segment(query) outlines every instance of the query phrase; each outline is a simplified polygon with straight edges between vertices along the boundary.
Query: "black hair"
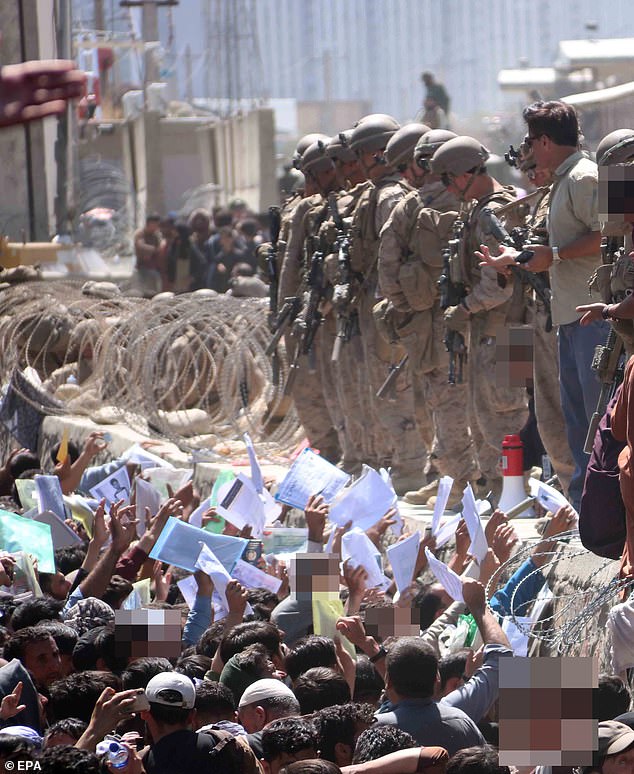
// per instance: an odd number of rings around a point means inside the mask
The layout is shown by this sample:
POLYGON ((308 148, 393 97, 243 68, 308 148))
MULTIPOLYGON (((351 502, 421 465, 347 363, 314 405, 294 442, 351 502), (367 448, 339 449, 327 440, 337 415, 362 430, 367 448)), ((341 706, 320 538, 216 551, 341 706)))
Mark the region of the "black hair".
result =
POLYGON ((324 667, 335 668, 337 661, 335 643, 331 638, 317 635, 307 635, 296 641, 286 655, 285 660, 286 671, 293 682, 302 674, 313 667, 324 667))
POLYGON ((205 631, 199 640, 195 647, 198 654, 207 656, 212 659, 216 652, 224 635, 225 629, 224 620, 220 620, 212 623, 205 631))
POLYGON ((543 135, 548 136, 556 145, 576 147, 579 141, 580 131, 578 116, 574 106, 560 101, 538 101, 526 107, 523 112, 523 117, 533 138, 543 135))
POLYGON ((72 655, 78 640, 77 632, 74 629, 60 621, 42 621, 39 626, 48 630, 55 641, 61 655, 72 655))
POLYGON ((96 669, 98 654, 96 643, 97 637, 105 627, 100 626, 89 630, 79 637, 72 653, 72 662, 74 667, 77 672, 96 669))
POLYGON ((26 653, 26 649, 28 645, 38 642, 42 642, 53 638, 51 634, 46 628, 37 626, 28 626, 15 633, 5 645, 3 651, 3 656, 8 662, 15 658, 23 662, 26 653))
POLYGON ((168 659, 161 657, 141 657, 129 663, 121 675, 124 690, 133 689, 145 689, 150 680, 157 675, 162 673, 175 671, 172 665, 168 659))
POLYGON ((11 618, 11 627, 16 631, 29 627, 33 627, 45 620, 50 621, 57 620, 61 620, 61 611, 64 606, 64 603, 51 597, 42 597, 30 599, 23 602, 15 609, 11 618))
POLYGON ((233 693, 226 685, 208 680, 202 680, 196 687, 196 692, 195 709, 202 714, 206 716, 213 716, 214 719, 207 722, 217 722, 221 720, 227 720, 234 721, 236 708, 236 704, 233 693))
POLYGON ((50 774, 101 774, 101 764, 96 754, 86 750, 66 745, 60 745, 48 748, 44 751, 39 759, 42 765, 42 770, 50 774))
MULTIPOLYGON (((0 734, 0 760, 5 761, 27 761, 35 760, 36 747, 34 742, 23 737, 13 734, 3 734, 0 734)), ((4 768, 8 771, 12 767, 7 767, 5 762, 4 768)))
MULTIPOLYGON (((75 463, 82 453, 78 446, 74 441, 68 440, 68 456, 70 459, 71 464, 75 463)), ((58 463, 58 454, 62 443, 57 443, 51 450, 50 457, 54 466, 58 463)))
POLYGON ((446 774, 510 774, 510 769, 506 766, 501 766, 499 763, 498 752, 492 747, 488 745, 472 747, 460 750, 451 757, 447 765, 446 774))
POLYGON ((353 698, 355 702, 365 702, 374 704, 378 703, 385 686, 384 680, 371 662, 367 656, 358 656, 355 669, 355 676, 354 693, 353 698))
POLYGON ((38 455, 30 451, 26 451, 18 454, 13 457, 9 465, 9 474, 14 480, 20 478, 24 472, 35 469, 40 469, 41 465, 38 455))
POLYGON ((263 729, 261 741, 262 745, 263 759, 269 763, 284 754, 292 754, 307 750, 314 750, 316 755, 318 751, 318 734, 312 723, 305 718, 283 718, 271 722, 263 729))
POLYGON ((444 689, 449 679, 463 676, 466 668, 468 653, 467 651, 462 650, 458 652, 449 654, 440 659, 438 663, 438 668, 441 680, 441 688, 444 689))
POLYGON ((181 656, 177 663, 174 671, 187 676, 191 679, 204 679, 205 674, 211 669, 212 659, 206 656, 197 654, 193 654, 185 656, 181 656))
POLYGON ((386 668, 388 677, 394 690, 401 696, 405 698, 428 698, 434 695, 435 682, 438 669, 438 660, 432 647, 418 638, 414 637, 401 637, 390 647, 386 659, 386 668))
POLYGON ((631 698, 630 692, 627 686, 619 676, 604 673, 599 675, 597 688, 592 688, 592 717, 600 722, 610 720, 628 711, 630 706, 631 698))
POLYGON ((87 543, 56 549, 54 553, 55 565, 62 574, 66 575, 80 568, 86 556, 87 548, 87 543))
POLYGON ((119 608, 121 604, 134 590, 132 583, 128 580, 116 574, 111 576, 106 590, 100 598, 115 610, 119 608))
POLYGON ((121 680, 116 676, 108 671, 87 671, 74 673, 60 680, 56 681, 50 686, 47 712, 49 719, 55 721, 70 717, 74 717, 87 723, 89 722, 96 703, 101 694, 106 687, 111 687, 116 691, 121 691, 121 680))
POLYGON ((117 636, 115 632, 115 623, 111 622, 101 628, 94 640, 97 659, 102 659, 108 669, 116 674, 120 674, 127 668, 128 658, 124 648, 121 647, 121 643, 117 641, 117 636))
POLYGON ((188 723, 193 710, 180 707, 169 706, 153 702, 150 702, 150 711, 153 718, 159 723, 172 726, 180 725, 184 725, 188 723))
POLYGON ((281 637, 279 629, 272 623, 261 621, 254 621, 246 623, 242 623, 233 627, 223 636, 219 646, 221 659, 225 665, 230 658, 243 650, 249 645, 261 643, 271 656, 278 654, 280 649, 281 637))
POLYGON ((300 704, 302 715, 307 715, 332 705, 349 703, 351 699, 350 689, 344 677, 340 673, 325 667, 317 667, 308 670, 299 677, 294 686, 294 692, 300 704))
POLYGON ((146 216, 146 223, 155 222, 156 222, 160 223, 162 219, 160 215, 160 214, 156 213, 150 213, 150 214, 146 216))
POLYGON ((357 740, 353 757, 353 764, 361 764, 372 761, 399 750, 413 748, 418 746, 416 740, 408 733, 396 726, 375 724, 361 733, 357 740))
POLYGON ((418 608, 420 612, 420 624, 421 630, 425 630, 431 626, 434 621, 442 603, 439 597, 430 590, 431 586, 426 586, 419 590, 415 595, 413 599, 413 606, 418 608))
POLYGON ((316 712, 312 719, 319 736, 319 748, 321 757, 336 763, 335 748, 336 744, 340 743, 348 745, 352 751, 355 745, 355 737, 358 731, 358 724, 364 724, 371 725, 375 723, 374 708, 367 704, 348 703, 340 705, 328 706, 316 712))
POLYGON ((50 725, 46 730, 44 737, 45 742, 53 736, 60 734, 65 734, 74 738, 77 742, 85 731, 88 725, 88 723, 77 718, 64 718, 50 725))

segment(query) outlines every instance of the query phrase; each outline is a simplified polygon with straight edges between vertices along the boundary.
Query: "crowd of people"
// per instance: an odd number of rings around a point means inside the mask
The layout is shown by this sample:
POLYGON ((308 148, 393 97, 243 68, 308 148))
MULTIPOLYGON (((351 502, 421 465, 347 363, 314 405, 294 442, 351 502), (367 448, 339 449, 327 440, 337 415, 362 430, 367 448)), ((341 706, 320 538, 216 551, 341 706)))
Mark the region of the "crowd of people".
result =
POLYGON ((157 214, 147 215, 145 226, 134 234, 137 276, 144 293, 155 295, 162 292, 185 293, 206 287, 220 293, 257 297, 266 295, 266 287, 257 275, 256 249, 263 242, 263 226, 259 218, 248 210, 246 203, 240 199, 233 199, 226 208, 217 207, 211 212, 201 209, 194 210, 185 221, 172 212, 164 217, 157 214))

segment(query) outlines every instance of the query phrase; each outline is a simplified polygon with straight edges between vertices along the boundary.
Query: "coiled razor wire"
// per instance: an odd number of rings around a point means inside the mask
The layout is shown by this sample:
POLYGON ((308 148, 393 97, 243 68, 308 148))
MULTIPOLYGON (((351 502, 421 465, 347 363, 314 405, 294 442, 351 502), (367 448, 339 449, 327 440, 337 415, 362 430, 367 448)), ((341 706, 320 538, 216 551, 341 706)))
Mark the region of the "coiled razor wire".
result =
MULTIPOLYGON (((119 420, 140 431, 172 440, 183 450, 197 450, 214 456, 213 446, 222 440, 238 439, 247 430, 266 455, 288 452, 301 438, 297 416, 282 392, 289 366, 282 343, 278 348, 279 378, 274 385, 271 362, 264 352, 271 338, 267 325, 267 307, 260 299, 238 298, 206 291, 147 300, 119 295, 104 299, 85 296, 81 282, 59 281, 16 284, 0 293, 0 364, 5 374, 31 367, 41 377, 43 391, 62 400, 60 410, 35 406, 44 413, 91 414, 106 405, 119 420)), ((32 397, 21 396, 34 405, 32 397)))
MULTIPOLYGON (((588 557, 590 552, 580 544, 578 528, 525 545, 506 562, 497 569, 486 586, 486 596, 489 601, 499 586, 500 578, 512 575, 526 559, 532 556, 548 556, 553 558, 531 572, 517 584, 511 595, 509 616, 518 630, 523 634, 544 643, 553 654, 566 655, 579 655, 578 651, 590 634, 596 640, 597 621, 599 616, 619 601, 618 596, 633 585, 634 580, 615 577, 606 584, 598 587, 592 586, 554 595, 548 600, 552 607, 552 614, 540 617, 539 622, 527 623, 515 614, 515 599, 521 587, 538 572, 548 579, 550 568, 561 562, 569 562, 581 557, 588 557), (568 548, 563 555, 557 547, 550 551, 535 552, 535 548, 542 543, 551 543, 554 539, 558 542, 570 541, 568 548)), ((594 573, 595 577, 614 564, 614 560, 604 559, 594 573)), ((522 606, 530 610, 538 597, 534 597, 532 601, 522 606)))

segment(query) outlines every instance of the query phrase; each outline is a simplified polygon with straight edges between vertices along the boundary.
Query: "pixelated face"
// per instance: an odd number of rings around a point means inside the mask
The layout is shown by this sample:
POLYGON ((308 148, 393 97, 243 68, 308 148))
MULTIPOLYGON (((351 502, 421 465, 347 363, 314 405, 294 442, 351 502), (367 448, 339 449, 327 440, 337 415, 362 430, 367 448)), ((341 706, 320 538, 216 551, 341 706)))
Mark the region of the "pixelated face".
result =
POLYGON ((599 167, 599 220, 605 221, 634 223, 634 165, 613 165, 615 166, 599 167))
POLYGON ((170 658, 180 656, 181 648, 181 615, 179 610, 162 610, 141 608, 134 610, 115 610, 115 652, 117 656, 126 657, 131 660, 142 657, 161 657, 170 658))
POLYGON ((394 606, 385 607, 370 607, 365 610, 365 625, 367 634, 381 640, 396 636, 420 636, 420 612, 418 608, 414 608, 394 606))
POLYGON ((336 555, 322 554, 299 554, 291 560, 291 586, 297 599, 309 601, 314 593, 329 594, 338 599, 339 587, 339 559, 336 555))
POLYGON ((517 656, 511 659, 500 659, 499 676, 500 691, 499 700, 500 765, 529 766, 592 766, 593 750, 597 749, 598 735, 597 720, 592 718, 592 688, 598 686, 598 660, 592 657, 569 657, 523 658, 517 656))
POLYGON ((534 329, 530 326, 521 326, 501 326, 496 332, 496 383, 499 388, 529 388, 533 386, 533 345, 534 329))
POLYGON ((39 687, 48 687, 56 680, 62 678, 62 669, 60 653, 53 638, 49 637, 48 639, 29 644, 25 647, 23 663, 25 667, 31 675, 36 686, 39 687))

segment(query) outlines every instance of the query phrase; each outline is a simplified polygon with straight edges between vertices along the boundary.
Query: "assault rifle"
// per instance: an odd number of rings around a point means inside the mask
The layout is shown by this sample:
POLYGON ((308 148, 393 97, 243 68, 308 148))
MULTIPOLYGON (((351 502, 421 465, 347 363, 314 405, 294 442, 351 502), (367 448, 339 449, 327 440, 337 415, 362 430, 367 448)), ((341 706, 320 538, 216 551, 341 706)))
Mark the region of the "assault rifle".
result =
POLYGON ((306 354, 309 358, 309 371, 314 371, 315 367, 311 362, 314 355, 313 350, 313 342, 322 320, 322 315, 319 309, 319 305, 324 293, 323 269, 324 259, 323 245, 319 244, 312 254, 307 280, 308 298, 301 320, 301 337, 293 360, 290 366, 288 378, 284 390, 285 395, 290 394, 299 368, 299 357, 306 354))
MULTIPOLYGON (((467 294, 466 285, 451 273, 452 258, 459 260, 459 253, 460 237, 464 224, 462 220, 458 219, 454 222, 453 231, 453 237, 448 243, 448 247, 442 250, 443 266, 443 271, 439 278, 437 283, 440 290, 440 306, 443 311, 452 306, 457 306, 467 294)), ((444 339, 445 346, 449 354, 449 362, 448 383, 452 385, 463 383, 463 370, 467 355, 466 343, 463 335, 458 332, 447 330, 444 339), (458 365, 456 370, 456 361, 458 365)))
MULTIPOLYGON (((583 450, 591 454, 598 425, 605 413, 608 404, 622 380, 624 371, 623 342, 616 332, 614 328, 611 328, 605 344, 596 346, 591 367, 597 374, 601 383, 601 389, 595 410, 590 422, 583 450)), ((620 244, 620 239, 613 237, 603 237, 601 243, 602 264, 612 264, 619 260, 623 248, 620 244)), ((612 302, 620 302, 623 297, 613 298, 612 302)))
POLYGON ((328 205, 337 233, 336 245, 338 254, 338 265, 339 281, 334 289, 332 302, 337 310, 337 331, 330 361, 337 364, 343 343, 349 341, 354 331, 354 311, 350 308, 351 300, 350 240, 341 215, 337 207, 336 195, 332 191, 328 197, 328 205))
MULTIPOLYGON (((526 237, 526 231, 519 228, 514 229, 511 235, 504 227, 492 209, 487 207, 482 210, 481 216, 486 229, 499 243, 520 250, 520 254, 516 259, 517 264, 527 263, 533 256, 534 252, 530 250, 522 250, 522 245, 526 237)), ((543 304, 547 315, 547 319, 545 328, 548 333, 552 330, 551 303, 551 292, 544 279, 536 274, 516 265, 509 267, 518 280, 529 285, 534 291, 536 296, 543 304)))

